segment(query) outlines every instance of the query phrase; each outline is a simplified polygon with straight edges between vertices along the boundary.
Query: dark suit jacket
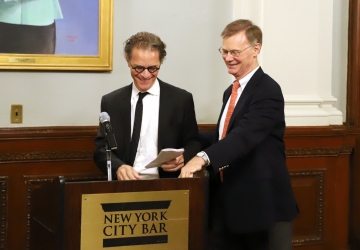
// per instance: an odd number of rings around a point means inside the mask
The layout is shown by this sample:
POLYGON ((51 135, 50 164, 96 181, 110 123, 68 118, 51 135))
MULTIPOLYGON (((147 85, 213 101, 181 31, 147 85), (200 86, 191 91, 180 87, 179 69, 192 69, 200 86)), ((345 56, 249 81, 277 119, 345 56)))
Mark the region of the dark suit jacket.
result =
MULTIPOLYGON (((228 228, 235 233, 244 233, 265 230, 269 229, 275 221, 289 221, 296 217, 298 213, 296 203, 291 186, 289 174, 286 166, 285 147, 283 137, 285 129, 284 108, 284 101, 280 86, 259 68, 247 84, 237 103, 229 125, 226 137, 222 140, 218 140, 219 135, 218 131, 219 123, 217 125, 217 130, 210 134, 204 134, 202 140, 203 145, 208 146, 205 150, 211 162, 211 170, 215 175, 219 173, 219 168, 228 165, 223 174, 224 182, 217 187, 221 189, 220 199, 214 202, 222 202, 228 228)), ((232 84, 223 94, 223 105, 219 120, 231 93, 232 84)))
MULTIPOLYGON (((158 150, 166 148, 184 148, 184 159, 186 163, 201 150, 201 146, 198 136, 198 128, 195 115, 194 104, 192 96, 189 92, 166 83, 158 79, 160 87, 159 123, 158 132, 158 150)), ((116 170, 123 164, 128 164, 131 135, 131 100, 132 84, 114 91, 102 97, 101 104, 101 112, 108 112, 117 143, 117 149, 112 152, 111 161, 113 178, 116 179, 116 170)), ((98 134, 95 140, 96 149, 94 153, 94 161, 99 168, 105 173, 107 173, 106 160, 106 140, 105 133, 101 125, 99 127, 98 134)), ((159 174, 161 178, 177 178, 180 172, 166 172, 159 168, 159 174)))

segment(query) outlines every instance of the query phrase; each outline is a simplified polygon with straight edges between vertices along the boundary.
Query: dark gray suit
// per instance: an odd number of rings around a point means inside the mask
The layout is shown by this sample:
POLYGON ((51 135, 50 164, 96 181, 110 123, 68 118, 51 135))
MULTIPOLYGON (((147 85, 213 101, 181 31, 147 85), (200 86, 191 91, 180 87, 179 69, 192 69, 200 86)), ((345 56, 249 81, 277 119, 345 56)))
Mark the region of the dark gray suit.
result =
MULTIPOLYGON (((193 99, 191 93, 179 88, 166 83, 158 79, 160 87, 159 122, 158 133, 158 151, 164 148, 185 148, 184 157, 185 163, 195 156, 201 149, 198 137, 198 128, 195 113, 193 99)), ((131 84, 103 96, 101 102, 101 112, 106 112, 109 114, 112 127, 113 128, 118 148, 112 154, 112 177, 116 177, 115 171, 123 164, 129 164, 129 154, 131 134, 131 98, 132 84, 131 84)), ((104 131, 100 125, 95 141, 96 149, 94 153, 94 160, 97 166, 105 173, 107 172, 106 165, 106 153, 105 151, 106 139, 104 131)), ((177 178, 180 172, 166 172, 159 168, 159 174, 161 178, 177 178)))

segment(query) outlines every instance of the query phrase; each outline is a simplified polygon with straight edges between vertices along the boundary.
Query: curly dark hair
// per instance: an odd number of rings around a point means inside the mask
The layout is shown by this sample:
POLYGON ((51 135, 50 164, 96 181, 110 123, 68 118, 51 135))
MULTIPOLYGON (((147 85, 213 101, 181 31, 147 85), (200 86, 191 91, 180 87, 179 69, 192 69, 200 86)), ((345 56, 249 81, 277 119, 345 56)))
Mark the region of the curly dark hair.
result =
POLYGON ((135 47, 143 49, 158 50, 159 52, 159 57, 160 63, 162 63, 166 55, 166 45, 157 35, 147 32, 139 32, 134 35, 133 35, 128 39, 124 42, 124 55, 127 60, 131 60, 133 47, 134 48, 135 47))

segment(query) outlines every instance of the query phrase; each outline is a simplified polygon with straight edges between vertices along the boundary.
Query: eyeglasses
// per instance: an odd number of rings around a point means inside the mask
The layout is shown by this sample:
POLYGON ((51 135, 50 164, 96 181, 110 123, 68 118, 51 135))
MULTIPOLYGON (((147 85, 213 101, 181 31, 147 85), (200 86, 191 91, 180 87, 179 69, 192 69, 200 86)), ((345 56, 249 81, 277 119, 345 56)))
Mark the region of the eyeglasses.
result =
POLYGON ((133 67, 131 64, 132 69, 133 69, 138 73, 142 73, 145 69, 149 71, 150 73, 154 73, 160 69, 160 67, 152 66, 146 68, 142 66, 137 66, 133 67))
POLYGON ((229 52, 233 57, 237 57, 241 55, 240 54, 248 48, 252 46, 250 44, 249 46, 242 50, 229 50, 229 51, 224 49, 221 47, 220 46, 219 51, 222 55, 223 56, 227 56, 229 52))

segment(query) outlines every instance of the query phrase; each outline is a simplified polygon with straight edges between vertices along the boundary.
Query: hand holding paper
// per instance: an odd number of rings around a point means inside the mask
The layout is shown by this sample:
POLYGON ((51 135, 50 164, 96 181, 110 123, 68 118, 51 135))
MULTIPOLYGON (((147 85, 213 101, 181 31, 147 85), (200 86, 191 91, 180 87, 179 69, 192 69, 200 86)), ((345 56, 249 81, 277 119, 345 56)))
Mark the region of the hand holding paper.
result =
POLYGON ((168 148, 166 149, 162 149, 157 158, 145 166, 145 168, 149 168, 158 167, 162 165, 162 164, 166 162, 174 159, 182 154, 183 154, 184 150, 183 148, 179 149, 168 148))

